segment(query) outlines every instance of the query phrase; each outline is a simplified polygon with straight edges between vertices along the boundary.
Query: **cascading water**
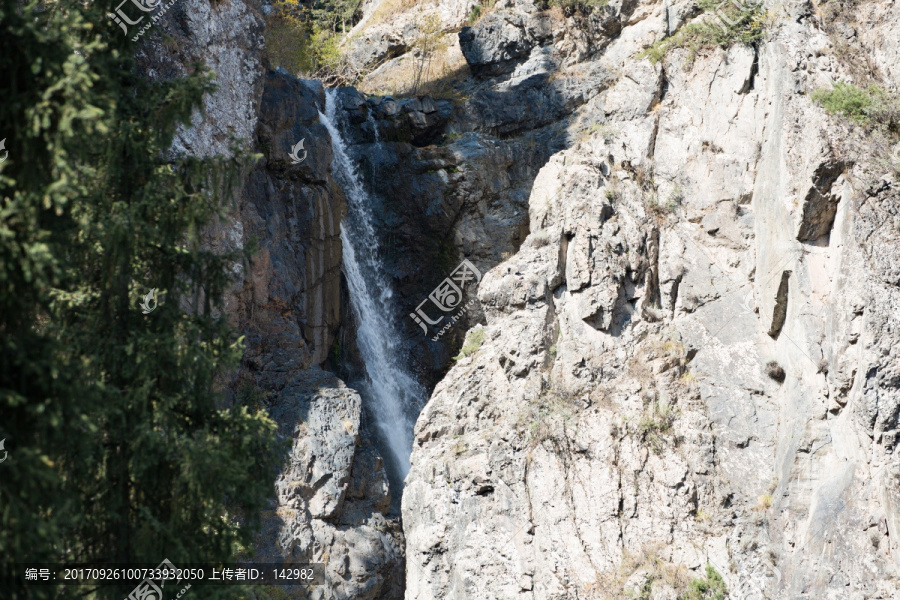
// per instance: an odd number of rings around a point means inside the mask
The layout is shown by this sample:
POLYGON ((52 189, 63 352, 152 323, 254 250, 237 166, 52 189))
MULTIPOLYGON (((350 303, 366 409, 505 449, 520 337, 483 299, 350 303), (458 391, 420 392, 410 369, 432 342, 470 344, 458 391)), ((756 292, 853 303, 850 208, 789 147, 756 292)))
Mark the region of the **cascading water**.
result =
POLYGON ((395 326, 391 284, 381 262, 370 198, 348 153, 340 131, 338 114, 339 100, 334 90, 326 90, 326 114, 319 113, 320 120, 327 128, 331 137, 333 150, 332 173, 345 192, 349 209, 341 228, 343 252, 343 270, 348 285, 352 309, 359 325, 357 343, 365 369, 365 381, 355 382, 374 420, 393 484, 401 486, 409 470, 414 422, 425 401, 425 391, 405 367, 401 358, 400 337, 395 326))

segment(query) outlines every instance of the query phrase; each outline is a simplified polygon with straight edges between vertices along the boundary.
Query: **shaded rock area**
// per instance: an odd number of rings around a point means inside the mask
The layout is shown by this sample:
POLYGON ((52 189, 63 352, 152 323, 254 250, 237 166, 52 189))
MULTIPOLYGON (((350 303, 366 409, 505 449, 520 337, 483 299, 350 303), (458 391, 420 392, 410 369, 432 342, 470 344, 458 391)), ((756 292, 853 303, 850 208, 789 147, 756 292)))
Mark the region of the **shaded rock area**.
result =
POLYGON ((420 146, 431 145, 441 140, 453 111, 452 103, 445 100, 434 100, 430 97, 395 99, 391 97, 367 97, 352 88, 340 88, 339 95, 344 118, 342 129, 350 145, 367 144, 378 142, 397 142, 420 146))
POLYGON ((301 81, 283 72, 267 72, 260 103, 258 142, 265 158, 245 181, 242 203, 244 218, 250 221, 249 232, 258 236, 260 248, 251 262, 251 282, 245 281, 243 293, 251 297, 242 325, 248 340, 240 382, 249 381, 262 392, 283 437, 293 440, 293 449, 277 482, 271 512, 264 515, 264 530, 256 546, 261 561, 289 563, 320 562, 326 564, 326 584, 313 590, 310 598, 400 598, 403 592, 403 540, 398 519, 387 517, 391 501, 385 467, 365 423, 360 396, 333 375, 318 369, 327 362, 334 365, 333 349, 350 310, 341 291, 341 255, 340 224, 346 209, 343 193, 331 176, 332 150, 330 136, 318 116, 324 109, 324 90, 318 82, 301 81), (291 149, 304 139, 304 160, 291 159, 291 149))
POLYGON ((464 27, 459 34, 460 48, 475 76, 500 75, 512 71, 518 62, 530 56, 532 48, 552 38, 551 17, 547 12, 523 13, 517 11, 501 10, 489 14, 473 27, 464 27))
POLYGON ((339 225, 346 208, 342 192, 330 178, 331 148, 327 130, 318 121, 317 107, 324 106, 324 93, 321 87, 305 84, 287 75, 270 72, 266 76, 261 99, 258 142, 265 158, 247 177, 240 205, 246 239, 256 240, 259 247, 250 261, 247 277, 240 292, 236 292, 238 324, 248 338, 244 362, 254 379, 252 383, 265 391, 276 391, 301 368, 324 363, 340 322, 340 277, 341 249, 339 225), (291 147, 305 139, 306 160, 294 165, 290 158, 291 147))
MULTIPOLYGON (((340 89, 341 125, 349 144, 348 149, 369 192, 387 272, 393 280, 397 313, 401 316, 410 359, 424 383, 433 385, 446 369, 453 353, 460 347, 467 325, 479 321, 481 314, 477 304, 448 333, 436 342, 431 339, 445 322, 430 328, 427 336, 407 314, 412 313, 464 258, 484 272, 517 249, 527 234, 527 214, 525 204, 529 188, 539 166, 548 159, 552 151, 546 146, 560 145, 560 131, 540 131, 521 139, 502 140, 482 131, 458 132, 467 117, 455 110, 451 102, 426 97, 396 101, 390 97, 366 98, 350 87, 340 89)), ((352 349, 352 330, 344 342, 352 349)), ((529 116, 522 114, 519 123, 526 123, 529 116)))

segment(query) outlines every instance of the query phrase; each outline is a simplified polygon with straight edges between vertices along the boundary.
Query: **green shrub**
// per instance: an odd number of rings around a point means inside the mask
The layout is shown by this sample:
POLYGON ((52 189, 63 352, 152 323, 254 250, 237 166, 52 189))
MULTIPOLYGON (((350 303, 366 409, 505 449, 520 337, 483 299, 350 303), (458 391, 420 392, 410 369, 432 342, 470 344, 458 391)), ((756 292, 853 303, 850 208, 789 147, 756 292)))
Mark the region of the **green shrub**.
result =
POLYGON ((706 564, 706 577, 693 579, 689 585, 688 591, 679 600, 725 600, 728 595, 727 588, 721 576, 712 565, 706 564))
POLYGON ((821 89, 814 91, 810 98, 825 109, 831 115, 841 115, 861 124, 871 124, 875 119, 882 120, 886 117, 889 121, 896 119, 897 103, 884 89, 876 85, 860 88, 851 83, 836 82, 831 90, 821 89))
MULTIPOLYGON (((240 367, 244 344, 224 313, 234 263, 242 264, 242 252, 209 247, 209 227, 222 222, 235 207, 233 198, 257 158, 225 143, 213 157, 186 156, 173 150, 173 142, 216 88, 213 75, 202 63, 175 77, 144 78, 135 55, 143 45, 103 24, 113 2, 5 3, 2 17, 6 35, 0 37, 0 71, 4 75, 3 133, 8 149, 0 175, 0 440, 9 440, 9 460, 0 465, 0 579, 5 600, 34 600, 67 597, 122 598, 109 589, 65 592, 54 587, 23 586, 12 561, 49 563, 108 562, 229 562, 255 539, 254 524, 265 507, 282 459, 274 422, 262 411, 227 405, 221 385, 240 367)), ((211 593, 192 590, 188 597, 210 597, 211 593)), ((162 42, 177 50, 178 41, 170 36, 162 42)))
POLYGON ((338 67, 342 57, 339 46, 340 35, 330 29, 320 27, 317 22, 299 8, 296 2, 286 0, 275 4, 274 9, 266 18, 265 37, 269 60, 273 67, 280 67, 295 75, 303 73, 310 74, 322 68, 333 69, 338 67))
POLYGON ((266 18, 265 37, 266 45, 270 62, 273 67, 281 67, 293 75, 315 71, 315 61, 309 38, 309 33, 303 24, 273 14, 266 18))
POLYGON ((339 44, 340 40, 338 35, 332 33, 326 30, 319 29, 315 29, 310 37, 311 50, 317 67, 322 67, 333 69, 339 65, 342 56, 339 44))
POLYGON ((680 185, 676 183, 673 187, 668 197, 668 204, 677 206, 680 205, 684 202, 685 198, 684 190, 682 189, 680 185))
POLYGON ((480 348, 485 339, 485 330, 482 328, 475 328, 468 333, 459 354, 455 358, 455 360, 460 360, 473 354, 480 348))
POLYGON ((446 145, 452 143, 463 136, 459 131, 449 131, 445 136, 440 145, 446 145))
POLYGON ((661 217, 674 212, 680 205, 683 200, 683 196, 679 195, 677 192, 673 192, 668 198, 662 199, 656 194, 649 196, 646 201, 648 210, 657 217, 661 217))
POLYGON ((606 199, 612 202, 618 200, 620 197, 620 193, 613 182, 604 187, 605 189, 605 195, 606 199))
POLYGON ((721 4, 714 0, 701 0, 698 5, 707 13, 715 13, 717 8, 727 16, 727 22, 717 18, 691 23, 681 28, 673 35, 657 42, 639 54, 637 58, 647 58, 655 64, 664 58, 669 51, 675 48, 685 48, 689 50, 685 66, 689 69, 700 50, 718 47, 725 49, 736 43, 752 44, 763 39, 765 31, 765 14, 760 4, 748 10, 741 11, 732 3, 721 4))
POLYGON ((475 4, 472 8, 468 16, 467 21, 469 24, 473 24, 478 21, 481 17, 483 13, 483 8, 481 4, 475 4))
POLYGON ((579 136, 579 140, 583 140, 597 136, 607 143, 611 142, 615 137, 617 133, 617 129, 607 124, 599 123, 594 123, 584 129, 579 136))

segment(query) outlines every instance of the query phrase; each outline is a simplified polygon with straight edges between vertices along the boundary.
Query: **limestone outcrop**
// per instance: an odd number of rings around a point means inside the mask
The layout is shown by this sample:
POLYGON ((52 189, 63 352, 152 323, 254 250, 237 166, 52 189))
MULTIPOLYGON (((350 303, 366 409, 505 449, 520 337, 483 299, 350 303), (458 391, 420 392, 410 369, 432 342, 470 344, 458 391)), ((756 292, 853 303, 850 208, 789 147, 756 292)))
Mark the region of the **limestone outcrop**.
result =
POLYGON ((352 598, 369 599, 399 597, 403 586, 402 554, 403 550, 402 533, 396 520, 387 518, 390 496, 384 464, 377 452, 361 434, 362 403, 359 394, 346 386, 331 373, 312 368, 300 373, 281 393, 271 412, 279 427, 280 436, 293 442, 284 469, 275 484, 277 493, 271 508, 263 513, 263 530, 257 545, 256 561, 285 564, 321 563, 325 565, 326 583, 311 590, 312 598, 352 598))
MULTIPOLYGON (((570 128, 583 131, 541 168, 530 192, 528 236, 517 253, 486 274, 479 287, 484 342, 450 370, 421 414, 402 509, 407 548, 407 599, 679 598, 710 564, 735 598, 891 598, 897 594, 896 532, 899 465, 894 451, 900 406, 895 351, 900 297, 896 276, 900 234, 896 227, 900 190, 884 149, 847 119, 827 115, 808 94, 854 74, 835 49, 839 43, 805 3, 787 5, 776 15, 764 42, 698 52, 676 48, 655 65, 639 53, 699 14, 692 3, 632 5, 618 32, 588 52, 557 42, 549 51, 563 76, 569 69, 616 74, 570 116, 570 128)), ((896 26, 889 10, 867 2, 857 18, 881 31, 896 26)), ((851 50, 875 62, 895 44, 868 37, 851 50)), ((584 17, 573 13, 556 39, 590 39, 598 30, 583 30, 584 17)), ((485 55, 504 73, 511 57, 487 44, 485 55)), ((891 91, 900 84, 887 66, 870 74, 891 91)), ((626 10, 613 2, 596 13, 626 10)))

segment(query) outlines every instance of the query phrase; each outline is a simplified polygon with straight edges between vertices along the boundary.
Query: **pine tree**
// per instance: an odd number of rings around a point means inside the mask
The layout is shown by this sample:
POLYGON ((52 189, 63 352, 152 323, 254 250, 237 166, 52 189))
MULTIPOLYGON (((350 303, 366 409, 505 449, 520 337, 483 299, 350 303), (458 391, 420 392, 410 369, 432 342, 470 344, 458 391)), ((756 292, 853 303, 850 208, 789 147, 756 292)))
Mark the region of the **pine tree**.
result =
MULTIPOLYGON (((245 161, 237 151, 229 158, 203 159, 170 155, 174 134, 214 87, 214 77, 199 64, 187 78, 153 82, 138 76, 133 54, 138 47, 105 18, 115 7, 111 2, 75 3, 1 0, 0 28, 0 138, 5 138, 6 159, 0 162, 0 437, 9 456, 0 465, 0 577, 16 575, 14 562, 182 562, 229 561, 248 540, 277 465, 274 425, 266 415, 224 405, 216 380, 240 358, 241 342, 220 315, 230 265, 241 256, 215 254, 203 246, 204 227, 220 214, 245 161), (152 287, 160 291, 158 308, 144 316, 138 305, 152 287)), ((85 588, 9 587, 3 598, 83 597, 85 588)), ((227 588, 191 588, 194 599, 228 593, 227 588)), ((97 597, 111 596, 111 588, 99 588, 97 597)))

